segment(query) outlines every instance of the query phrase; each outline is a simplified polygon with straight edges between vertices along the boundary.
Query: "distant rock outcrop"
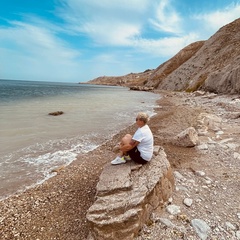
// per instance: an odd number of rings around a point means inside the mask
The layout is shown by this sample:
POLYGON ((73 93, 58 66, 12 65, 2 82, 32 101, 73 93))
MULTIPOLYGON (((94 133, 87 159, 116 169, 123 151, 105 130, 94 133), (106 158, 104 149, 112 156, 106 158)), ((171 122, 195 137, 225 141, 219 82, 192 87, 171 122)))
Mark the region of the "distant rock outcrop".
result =
POLYGON ((111 76, 105 76, 99 77, 88 82, 86 83, 91 84, 109 85, 116 86, 128 86, 126 87, 135 86, 142 86, 146 84, 147 82, 148 77, 151 75, 154 70, 153 70, 148 69, 141 73, 131 73, 124 76, 111 76))
POLYGON ((147 70, 142 73, 131 73, 127 75, 119 77, 100 77, 87 82, 91 84, 116 85, 126 86, 128 87, 139 86, 152 87, 156 89, 175 91, 185 91, 192 92, 198 90, 202 90, 217 93, 240 93, 240 17, 231 23, 226 25, 218 30, 214 35, 207 40, 193 43, 183 49, 173 57, 153 70, 147 70))
POLYGON ((56 112, 51 112, 47 115, 57 116, 61 115, 65 112, 61 111, 54 111, 56 112))

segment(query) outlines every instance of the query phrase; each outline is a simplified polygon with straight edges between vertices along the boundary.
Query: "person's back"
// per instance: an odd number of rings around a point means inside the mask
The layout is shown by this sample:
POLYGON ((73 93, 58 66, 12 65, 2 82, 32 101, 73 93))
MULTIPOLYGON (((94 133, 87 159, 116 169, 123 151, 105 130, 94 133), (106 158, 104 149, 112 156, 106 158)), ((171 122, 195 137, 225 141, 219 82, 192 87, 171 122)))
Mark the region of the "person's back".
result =
POLYGON ((154 142, 152 133, 148 125, 144 125, 144 126, 138 129, 134 135, 132 139, 138 141, 139 143, 137 146, 138 149, 140 153, 140 155, 144 160, 149 161, 151 160, 153 153, 153 146, 154 142))

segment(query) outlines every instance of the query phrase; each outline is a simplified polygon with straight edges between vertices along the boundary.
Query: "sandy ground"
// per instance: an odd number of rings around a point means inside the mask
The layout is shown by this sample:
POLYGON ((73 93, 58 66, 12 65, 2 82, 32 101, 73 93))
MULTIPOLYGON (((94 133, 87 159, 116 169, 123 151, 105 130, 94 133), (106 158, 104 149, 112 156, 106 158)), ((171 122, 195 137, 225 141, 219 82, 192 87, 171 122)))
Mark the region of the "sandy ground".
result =
MULTIPOLYGON (((157 114, 150 120, 149 125, 153 132, 156 145, 162 145, 175 172, 180 173, 176 179, 176 189, 168 204, 180 206, 181 212, 176 215, 169 214, 164 207, 161 211, 153 213, 151 224, 146 225, 139 234, 138 240, 153 239, 199 239, 191 225, 191 220, 197 218, 206 221, 211 230, 208 235, 208 239, 238 239, 240 224, 239 186, 240 152, 240 102, 238 96, 216 96, 212 94, 197 96, 192 94, 159 92, 163 96, 159 101, 159 106, 156 110, 157 114), (204 136, 200 137, 200 146, 206 145, 202 149, 197 147, 189 148, 178 147, 171 144, 171 138, 190 126, 197 126, 197 117, 202 111, 218 115, 223 119, 221 135, 213 131, 204 136), (161 222, 160 218, 169 219, 174 227, 167 226, 161 222), (183 200, 187 197, 191 199, 193 203, 190 207, 183 204, 183 200), (199 171, 205 175, 198 175, 199 171)), ((87 209, 93 204, 95 193, 95 188, 104 165, 115 157, 112 149, 119 140, 122 135, 128 132, 132 133, 136 130, 136 126, 130 126, 97 149, 87 154, 81 155, 69 166, 58 169, 58 174, 43 184, 20 194, 0 202, 0 239, 32 239, 59 239, 82 240, 86 239, 89 231, 85 216, 87 209)))

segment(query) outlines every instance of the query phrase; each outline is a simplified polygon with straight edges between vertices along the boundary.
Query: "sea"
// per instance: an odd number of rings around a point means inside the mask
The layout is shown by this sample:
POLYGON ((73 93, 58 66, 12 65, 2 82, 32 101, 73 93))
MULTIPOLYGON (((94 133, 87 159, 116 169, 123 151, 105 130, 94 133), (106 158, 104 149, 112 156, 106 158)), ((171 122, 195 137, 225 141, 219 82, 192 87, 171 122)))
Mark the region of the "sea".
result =
POLYGON ((79 154, 83 154, 93 150, 110 139, 121 130, 134 123, 136 114, 141 111, 147 112, 150 116, 154 116, 154 110, 159 95, 150 92, 132 91, 125 87, 94 85, 74 83, 66 83, 27 81, 0 80, 0 201, 14 194, 18 193, 42 183, 57 173, 50 172, 56 168, 63 165, 69 165, 79 154), (64 113, 58 116, 51 116, 49 113, 62 110, 64 113))

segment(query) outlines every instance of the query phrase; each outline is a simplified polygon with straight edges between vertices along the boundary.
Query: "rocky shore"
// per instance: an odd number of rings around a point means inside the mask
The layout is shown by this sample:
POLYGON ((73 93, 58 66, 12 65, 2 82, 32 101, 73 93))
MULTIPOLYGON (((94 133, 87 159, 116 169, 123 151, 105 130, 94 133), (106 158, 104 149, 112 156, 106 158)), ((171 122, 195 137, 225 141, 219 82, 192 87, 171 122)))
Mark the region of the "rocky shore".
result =
MULTIPOLYGON (((174 171, 176 187, 173 195, 162 209, 152 214, 151 221, 147 222, 135 240, 178 239, 232 239, 240 239, 240 215, 239 192, 240 180, 239 176, 240 162, 240 100, 238 95, 218 95, 198 92, 194 94, 178 93, 159 91, 162 97, 158 102, 159 106, 156 110, 156 115, 151 119, 149 124, 154 134, 155 144, 163 146, 174 171), (180 147, 173 144, 172 139, 182 131, 191 126, 197 128, 199 124, 199 116, 202 113, 212 114, 222 119, 218 129, 202 129, 197 146, 189 148, 180 147)), ((98 179, 105 164, 114 158, 113 148, 123 134, 128 132, 133 133, 137 127, 130 126, 95 150, 87 154, 79 155, 77 160, 67 167, 58 169, 56 176, 35 188, 7 199, 0 202, 0 239, 40 239, 76 239, 86 240, 89 230, 86 218, 86 212, 94 201, 98 179)))

